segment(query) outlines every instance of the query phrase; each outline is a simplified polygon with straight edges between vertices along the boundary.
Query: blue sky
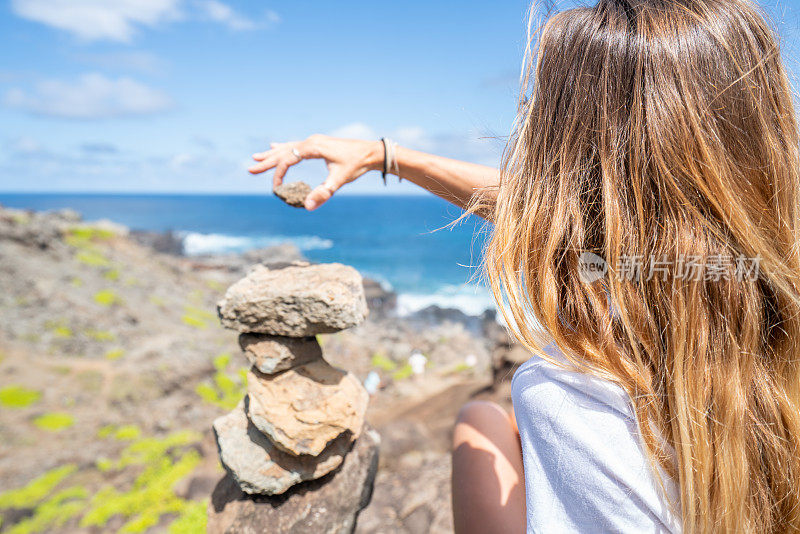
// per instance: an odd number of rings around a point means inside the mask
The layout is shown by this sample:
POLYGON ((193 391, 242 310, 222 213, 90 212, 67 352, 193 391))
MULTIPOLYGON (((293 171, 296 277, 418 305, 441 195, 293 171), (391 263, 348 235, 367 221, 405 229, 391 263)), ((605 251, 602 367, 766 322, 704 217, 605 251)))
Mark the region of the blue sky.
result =
MULTIPOLYGON (((518 70, 525 43, 526 1, 291 2, 271 3, 222 0, 4 0, 0 10, 0 191, 269 192, 267 177, 250 177, 245 171, 251 152, 265 149, 271 141, 299 139, 316 132, 353 137, 376 138, 387 134, 407 146, 486 164, 497 164, 514 113, 518 70)), ((795 1, 767 6, 784 36, 785 57, 794 71, 798 19, 795 1)), ((384 188, 374 172, 349 187, 350 192, 414 192, 407 183, 384 188)), ((325 178, 324 166, 311 161, 291 171, 288 180, 304 179, 315 184, 325 178)))

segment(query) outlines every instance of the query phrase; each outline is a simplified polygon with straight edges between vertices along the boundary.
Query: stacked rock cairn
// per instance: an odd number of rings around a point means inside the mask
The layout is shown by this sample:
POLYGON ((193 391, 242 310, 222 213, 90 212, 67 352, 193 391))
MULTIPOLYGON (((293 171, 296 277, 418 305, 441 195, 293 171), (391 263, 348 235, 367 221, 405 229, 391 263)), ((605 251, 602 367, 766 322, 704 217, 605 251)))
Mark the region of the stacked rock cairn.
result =
POLYGON ((360 324, 368 314, 361 276, 354 268, 339 264, 310 264, 296 262, 279 268, 258 265, 245 277, 231 286, 217 308, 223 326, 240 332, 239 345, 252 366, 248 374, 246 396, 232 412, 215 420, 213 425, 222 464, 242 491, 251 495, 281 495, 302 482, 318 479, 340 468, 357 441, 369 441, 376 464, 378 436, 364 426, 369 395, 354 374, 333 367, 324 359, 317 335, 337 332, 360 324))

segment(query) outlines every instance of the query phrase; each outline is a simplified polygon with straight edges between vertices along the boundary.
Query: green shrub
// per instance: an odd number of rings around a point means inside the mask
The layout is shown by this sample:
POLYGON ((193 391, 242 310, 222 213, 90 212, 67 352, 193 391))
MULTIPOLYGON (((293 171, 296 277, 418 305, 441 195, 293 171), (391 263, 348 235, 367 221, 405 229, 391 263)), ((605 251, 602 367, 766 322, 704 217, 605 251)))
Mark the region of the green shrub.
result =
POLYGON ((15 508, 28 508, 34 506, 43 500, 46 496, 50 494, 57 485, 68 476, 77 470, 77 466, 73 464, 68 464, 51 470, 34 479, 22 488, 14 489, 0 493, 0 509, 15 508))
POLYGON ((111 263, 101 252, 89 249, 80 251, 75 255, 75 259, 79 262, 86 265, 96 267, 110 267, 111 263))
POLYGON ((15 524, 5 531, 8 534, 30 534, 42 532, 48 532, 54 528, 60 527, 70 519, 80 513, 85 508, 88 491, 80 486, 74 486, 61 491, 35 508, 31 516, 15 524))
POLYGON ((96 341, 103 341, 101 342, 110 341, 114 341, 116 338, 115 334, 109 331, 89 329, 84 332, 86 336, 96 341))
POLYGON ((34 424, 41 429, 56 432, 72 426, 74 423, 74 417, 68 413, 58 412, 44 414, 34 419, 34 424))
POLYGON ((380 353, 375 353, 371 359, 372 366, 373 366, 385 371, 390 372, 396 369, 397 365, 394 361, 380 353))
POLYGON ((105 353, 104 358, 108 360, 117 360, 124 356, 125 352, 122 348, 119 348, 110 350, 105 353))
POLYGON ((0 389, 0 406, 7 408, 25 408, 38 401, 42 397, 39 391, 29 389, 19 385, 10 385, 0 389))
POLYGON ((405 379, 409 377, 413 374, 413 370, 410 364, 406 363, 403 366, 393 373, 392 378, 397 381, 405 379))
POLYGON ((111 306, 119 303, 121 300, 117 294, 112 290, 106 289, 100 291, 94 295, 93 299, 97 303, 104 306, 111 306))

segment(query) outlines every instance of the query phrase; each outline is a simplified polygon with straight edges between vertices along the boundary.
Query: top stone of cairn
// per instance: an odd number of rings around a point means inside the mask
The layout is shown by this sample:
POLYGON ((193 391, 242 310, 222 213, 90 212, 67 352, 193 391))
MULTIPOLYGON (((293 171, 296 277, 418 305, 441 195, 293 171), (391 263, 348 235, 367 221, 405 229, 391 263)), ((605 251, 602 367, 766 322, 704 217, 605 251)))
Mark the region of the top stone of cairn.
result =
POLYGON ((242 332, 259 333, 281 336, 300 337, 335 332, 358 325, 365 319, 368 312, 361 275, 354 269, 340 263, 309 265, 294 265, 278 269, 271 269, 259 264, 244 278, 229 287, 224 297, 218 304, 218 312, 223 326, 242 332))

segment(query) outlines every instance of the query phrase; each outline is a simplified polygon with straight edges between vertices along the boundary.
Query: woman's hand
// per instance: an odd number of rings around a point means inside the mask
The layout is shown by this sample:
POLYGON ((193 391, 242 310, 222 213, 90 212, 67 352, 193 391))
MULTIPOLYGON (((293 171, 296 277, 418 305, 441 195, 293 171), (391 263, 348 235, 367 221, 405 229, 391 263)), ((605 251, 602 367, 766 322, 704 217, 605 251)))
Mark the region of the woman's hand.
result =
POLYGON ((325 202, 341 187, 371 170, 381 170, 383 163, 383 146, 381 141, 366 141, 342 139, 317 134, 298 142, 272 143, 268 151, 254 154, 252 158, 258 162, 248 169, 254 175, 274 168, 273 188, 281 185, 288 168, 305 159, 324 159, 329 173, 325 181, 311 192, 305 200, 305 209, 314 210, 325 202))

